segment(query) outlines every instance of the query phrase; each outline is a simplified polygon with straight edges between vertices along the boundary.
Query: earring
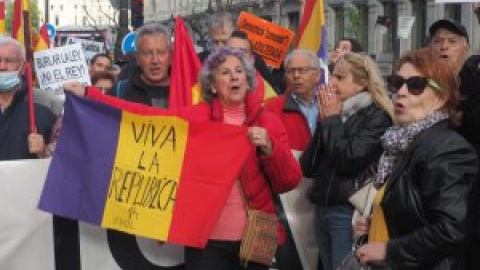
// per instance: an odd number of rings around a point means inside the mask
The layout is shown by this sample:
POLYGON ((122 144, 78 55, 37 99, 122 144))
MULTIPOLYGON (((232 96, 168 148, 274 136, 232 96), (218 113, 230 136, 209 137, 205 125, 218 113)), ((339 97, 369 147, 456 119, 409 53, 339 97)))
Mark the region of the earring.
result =
POLYGON ((214 94, 216 94, 216 90, 213 88, 212 87, 211 92, 214 94))

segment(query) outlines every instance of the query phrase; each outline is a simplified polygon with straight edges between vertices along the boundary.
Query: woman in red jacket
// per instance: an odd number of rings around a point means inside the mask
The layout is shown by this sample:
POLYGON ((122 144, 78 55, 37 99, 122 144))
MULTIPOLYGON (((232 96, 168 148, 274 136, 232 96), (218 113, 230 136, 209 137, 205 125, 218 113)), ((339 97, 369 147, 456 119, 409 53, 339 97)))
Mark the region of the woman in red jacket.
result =
MULTIPOLYGON (((186 269, 190 270, 217 269, 228 270, 240 269, 239 250, 246 219, 246 198, 250 208, 261 210, 270 213, 274 213, 274 206, 272 193, 283 193, 291 190, 297 186, 301 178, 301 171, 297 163, 289 150, 287 134, 280 120, 274 115, 261 107, 261 100, 251 93, 255 88, 255 69, 243 55, 240 51, 229 48, 219 48, 205 61, 200 75, 203 97, 206 102, 176 111, 172 113, 192 121, 213 121, 248 127, 248 136, 252 144, 251 151, 241 172, 228 197, 209 241, 204 249, 187 247, 185 255, 186 269)), ((88 89, 87 97, 132 111, 158 111, 159 109, 120 100, 113 97, 103 95, 94 89, 88 89)), ((249 262, 246 269, 253 270, 268 269, 268 266, 249 262)), ((69 89, 78 94, 85 94, 83 89, 69 89)), ((284 231, 280 228, 280 243, 284 238, 284 231)), ((173 112, 168 110, 167 115, 173 112)))

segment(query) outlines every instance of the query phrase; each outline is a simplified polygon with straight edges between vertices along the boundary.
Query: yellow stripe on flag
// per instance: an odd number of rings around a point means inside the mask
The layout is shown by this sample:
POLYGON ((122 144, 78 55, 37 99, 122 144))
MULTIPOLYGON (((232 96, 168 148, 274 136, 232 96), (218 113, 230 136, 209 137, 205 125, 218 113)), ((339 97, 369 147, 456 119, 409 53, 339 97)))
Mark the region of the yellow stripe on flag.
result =
POLYGON ((201 87, 199 82, 197 82, 192 88, 192 104, 197 104, 203 101, 201 90, 201 87))
POLYGON ((324 5, 323 0, 316 0, 310 19, 303 33, 299 42, 298 47, 299 48, 310 50, 316 52, 318 51, 322 43, 322 36, 321 29, 325 24, 325 20, 323 11, 324 9, 324 5))
POLYGON ((168 234, 172 220, 174 207, 181 174, 186 147, 189 127, 187 121, 176 117, 160 116, 144 116, 136 115, 123 111, 120 127, 117 151, 102 222, 102 227, 114 229, 158 240, 167 240, 168 234))
POLYGON ((269 100, 269 99, 277 96, 277 94, 271 85, 264 79, 263 78, 264 88, 265 89, 263 101, 265 102, 265 101, 269 100))

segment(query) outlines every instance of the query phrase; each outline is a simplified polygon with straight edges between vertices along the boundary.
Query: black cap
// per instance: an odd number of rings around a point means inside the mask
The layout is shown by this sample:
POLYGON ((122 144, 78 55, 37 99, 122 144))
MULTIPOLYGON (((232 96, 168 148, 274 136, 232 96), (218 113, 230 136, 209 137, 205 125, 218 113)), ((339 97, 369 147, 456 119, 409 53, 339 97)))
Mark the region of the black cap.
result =
POLYGON ((440 19, 442 20, 438 20, 431 25, 429 29, 430 38, 432 38, 437 31, 437 30, 441 29, 445 29, 449 31, 457 34, 466 38, 468 44, 469 42, 469 38, 468 33, 466 29, 463 25, 458 22, 446 19, 440 19))

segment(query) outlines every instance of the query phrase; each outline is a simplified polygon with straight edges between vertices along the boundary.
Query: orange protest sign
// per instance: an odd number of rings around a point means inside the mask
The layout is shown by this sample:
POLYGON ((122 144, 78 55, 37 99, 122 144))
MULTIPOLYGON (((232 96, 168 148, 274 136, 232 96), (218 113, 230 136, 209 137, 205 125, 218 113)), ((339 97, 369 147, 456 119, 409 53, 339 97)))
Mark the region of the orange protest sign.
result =
POLYGON ((255 52, 263 58, 268 65, 276 68, 280 67, 287 53, 294 36, 294 32, 246 12, 242 12, 237 22, 237 28, 247 33, 249 39, 253 46, 255 52))

